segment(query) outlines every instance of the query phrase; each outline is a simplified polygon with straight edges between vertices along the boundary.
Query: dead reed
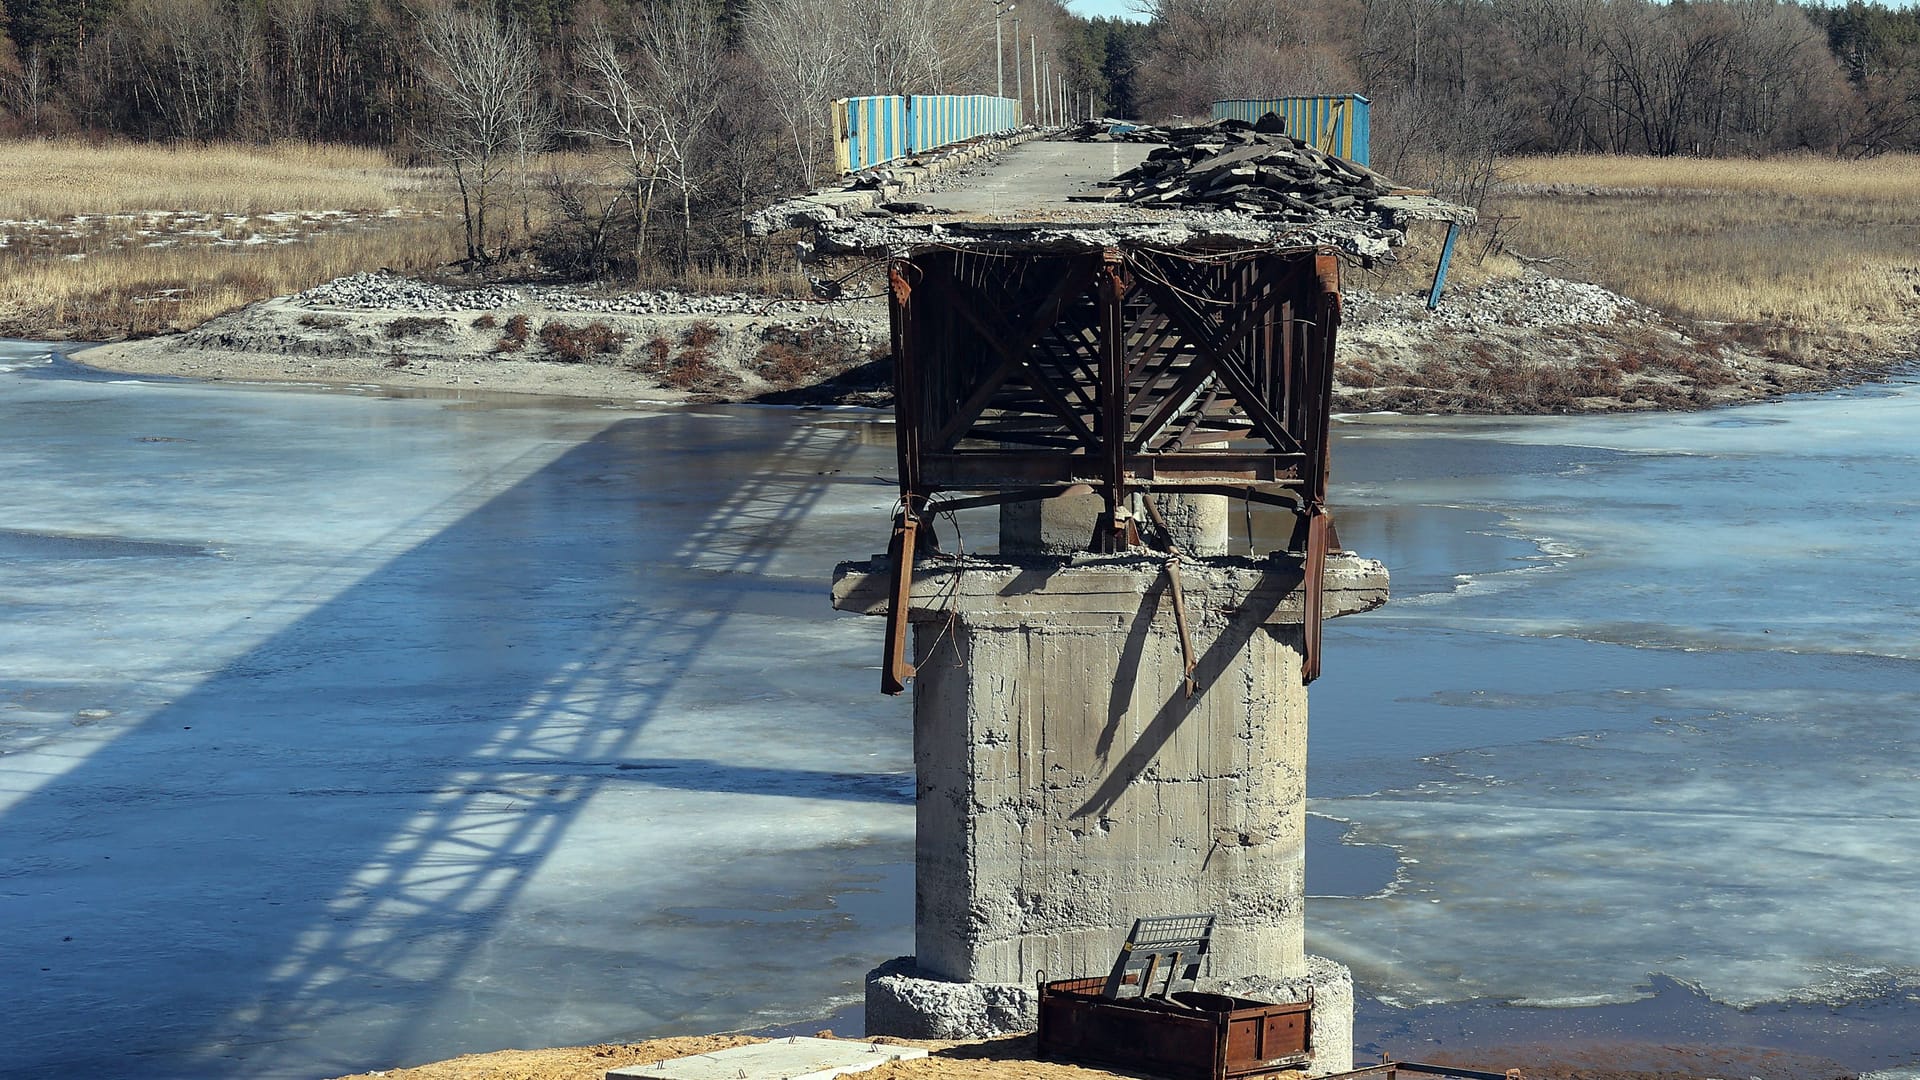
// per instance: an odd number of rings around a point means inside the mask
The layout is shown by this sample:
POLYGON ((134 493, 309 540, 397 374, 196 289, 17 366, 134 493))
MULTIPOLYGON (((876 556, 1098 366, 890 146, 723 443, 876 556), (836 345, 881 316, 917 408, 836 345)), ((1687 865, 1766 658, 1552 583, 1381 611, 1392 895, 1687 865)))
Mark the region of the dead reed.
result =
POLYGON ((384 267, 402 271, 429 268, 450 248, 449 222, 415 217, 390 221, 364 230, 327 233, 295 243, 246 247, 175 246, 130 248, 77 259, 22 257, 9 249, 0 251, 0 329, 13 336, 55 336, 86 340, 106 340, 183 329, 262 298, 296 292, 345 274, 384 267))
MULTIPOLYGON (((1407 242, 1387 258, 1361 270, 1357 276, 1349 270, 1348 283, 1385 294, 1424 294, 1430 287, 1448 228, 1445 222, 1419 222, 1408 230, 1407 242)), ((1448 272, 1445 288, 1450 294, 1466 291, 1492 280, 1516 277, 1522 272, 1521 264, 1498 246, 1488 244, 1485 234, 1468 231, 1458 242, 1448 272)))
POLYGON ((1509 165, 1510 188, 1490 210, 1511 249, 1559 273, 1582 277, 1674 315, 1735 324, 1893 334, 1920 323, 1920 156, 1890 155, 1862 162, 1802 156, 1756 160, 1705 160, 1568 156, 1520 159, 1509 165))
POLYGON ((0 219, 48 221, 78 215, 185 210, 240 213, 311 210, 372 210, 414 205, 428 182, 428 171, 396 168, 382 151, 364 148, 293 143, 264 146, 172 146, 129 143, 92 144, 73 140, 19 140, 0 143, 0 219))
POLYGON ((68 140, 27 140, 0 144, 0 330, 18 336, 108 339, 183 328, 264 297, 299 291, 341 274, 380 268, 423 269, 445 259, 453 249, 449 223, 433 215, 438 200, 423 171, 397 168, 379 150, 307 145, 176 147, 122 143, 92 144, 68 140))

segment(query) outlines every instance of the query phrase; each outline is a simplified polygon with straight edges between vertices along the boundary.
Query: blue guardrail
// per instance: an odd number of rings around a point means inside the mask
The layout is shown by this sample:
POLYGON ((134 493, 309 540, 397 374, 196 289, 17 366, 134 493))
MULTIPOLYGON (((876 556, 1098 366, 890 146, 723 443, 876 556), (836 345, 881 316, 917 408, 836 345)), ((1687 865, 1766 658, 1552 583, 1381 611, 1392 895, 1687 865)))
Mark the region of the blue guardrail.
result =
POLYGON ((918 153, 1021 126, 1020 102, 987 95, 889 95, 839 99, 832 103, 836 164, 841 173, 856 172, 918 153))

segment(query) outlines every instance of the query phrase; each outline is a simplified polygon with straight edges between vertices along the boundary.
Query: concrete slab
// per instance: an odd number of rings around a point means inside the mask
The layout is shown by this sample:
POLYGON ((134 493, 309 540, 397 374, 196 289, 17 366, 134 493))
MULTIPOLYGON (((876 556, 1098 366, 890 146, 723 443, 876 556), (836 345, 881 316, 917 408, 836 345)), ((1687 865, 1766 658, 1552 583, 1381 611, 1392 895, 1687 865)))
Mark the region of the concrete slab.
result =
POLYGON ((863 1072, 890 1062, 927 1057, 927 1050, 860 1041, 799 1037, 792 1037, 763 1043, 740 1046, 720 1051, 607 1071, 608 1080, 801 1080, 820 1080, 863 1072))

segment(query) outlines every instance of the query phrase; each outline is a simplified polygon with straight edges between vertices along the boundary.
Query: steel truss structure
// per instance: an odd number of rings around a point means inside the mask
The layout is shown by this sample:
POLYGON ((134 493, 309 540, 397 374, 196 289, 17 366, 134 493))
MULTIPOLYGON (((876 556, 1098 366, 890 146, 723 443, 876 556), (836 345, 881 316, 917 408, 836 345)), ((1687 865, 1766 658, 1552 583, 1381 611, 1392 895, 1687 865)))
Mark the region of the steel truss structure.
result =
POLYGON ((890 550, 894 580, 882 690, 897 694, 914 671, 906 659, 906 603, 922 524, 937 512, 1047 497, 1091 487, 1105 504, 1090 550, 1116 553, 1142 544, 1134 495, 1163 492, 1226 495, 1292 509, 1296 522, 1289 548, 1302 556, 1307 600, 1305 676, 1318 676, 1321 575, 1330 537, 1325 504, 1332 366, 1340 308, 1338 257, 1326 249, 1208 251, 1113 247, 1068 253, 931 248, 891 260, 889 270, 901 502, 890 550))

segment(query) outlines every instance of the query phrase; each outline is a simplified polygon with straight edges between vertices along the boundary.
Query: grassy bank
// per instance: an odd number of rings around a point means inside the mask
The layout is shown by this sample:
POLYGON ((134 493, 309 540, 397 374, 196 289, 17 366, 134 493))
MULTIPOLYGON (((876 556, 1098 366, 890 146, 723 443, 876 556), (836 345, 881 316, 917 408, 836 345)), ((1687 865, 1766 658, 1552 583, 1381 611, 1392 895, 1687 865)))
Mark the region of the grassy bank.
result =
POLYGON ((1510 247, 1551 271, 1585 278, 1672 315, 1800 337, 1838 332, 1887 345, 1920 323, 1920 156, 1890 155, 1864 162, 1801 156, 1761 160, 1707 160, 1585 156, 1522 158, 1509 164, 1507 189, 1490 209, 1510 247))
POLYGON ((1338 408, 1497 413, 1705 408, 1870 378, 1920 353, 1920 155, 1856 162, 1801 156, 1756 160, 1705 160, 1591 156, 1524 158, 1502 164, 1503 182, 1459 250, 1449 280, 1449 306, 1430 318, 1421 303, 1438 256, 1439 228, 1420 229, 1398 259, 1356 282, 1376 292, 1356 302, 1342 336, 1350 357, 1338 374, 1338 408), (1614 293, 1639 303, 1625 308, 1605 300, 1614 293))
POLYGON ((37 140, 0 143, 0 333, 16 336, 107 339, 183 328, 262 297, 294 292, 342 274, 385 267, 410 271, 442 261, 452 252, 452 224, 437 212, 440 200, 422 171, 396 168, 383 153, 359 148, 303 145, 185 147, 37 140))

